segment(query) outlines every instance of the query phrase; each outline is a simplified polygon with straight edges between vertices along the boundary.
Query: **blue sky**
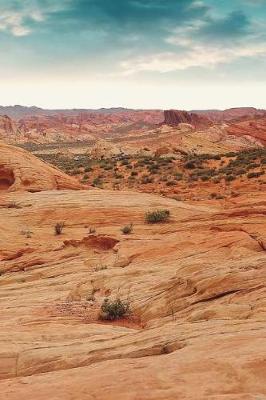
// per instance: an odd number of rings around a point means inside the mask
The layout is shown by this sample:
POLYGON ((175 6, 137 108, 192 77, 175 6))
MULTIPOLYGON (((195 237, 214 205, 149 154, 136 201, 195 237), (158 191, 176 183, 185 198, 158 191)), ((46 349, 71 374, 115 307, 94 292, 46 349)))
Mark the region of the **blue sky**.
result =
POLYGON ((0 104, 34 104, 46 107, 86 107, 91 108, 117 106, 140 108, 222 108, 249 105, 266 108, 265 90, 266 86, 266 0, 60 0, 0 0, 0 50, 1 54, 0 73, 0 104))

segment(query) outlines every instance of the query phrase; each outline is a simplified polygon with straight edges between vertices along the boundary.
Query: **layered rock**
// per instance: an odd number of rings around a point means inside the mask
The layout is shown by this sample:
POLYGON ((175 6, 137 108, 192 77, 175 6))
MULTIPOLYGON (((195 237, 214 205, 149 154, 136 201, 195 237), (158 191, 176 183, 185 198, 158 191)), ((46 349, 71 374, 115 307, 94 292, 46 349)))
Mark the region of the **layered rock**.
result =
POLYGON ((1 196, 0 217, 1 326, 0 333, 0 388, 2 399, 15 400, 22 397, 28 400, 60 399, 99 400, 170 400, 183 399, 240 400, 266 397, 265 378, 266 303, 265 248, 265 196, 263 192, 246 194, 223 207, 219 202, 190 204, 146 194, 93 190, 73 192, 12 193, 1 196), (131 316, 120 321, 106 322, 98 320, 99 311, 105 296, 130 300, 131 316), (170 210, 169 223, 150 225, 144 223, 145 212, 160 208, 170 210), (54 224, 64 220, 65 226, 61 235, 54 236, 54 224), (121 227, 130 222, 134 231, 129 235, 122 235, 121 227), (89 233, 89 227, 94 227, 94 234, 89 233), (14 202, 18 207, 9 208, 14 202))
POLYGON ((265 118, 260 117, 260 118, 244 121, 232 124, 228 126, 227 131, 228 134, 233 135, 239 137, 250 137, 257 141, 265 146, 266 146, 266 118, 264 117, 265 118))
POLYGON ((13 121, 7 116, 6 115, 2 116, 0 114, 0 136, 8 137, 16 132, 16 127, 13 121))
POLYGON ((164 123, 171 126, 177 126, 180 124, 188 124, 193 125, 195 129, 201 129, 209 127, 213 124, 212 123, 208 118, 194 113, 190 113, 185 111, 173 110, 168 110, 164 111, 164 113, 165 118, 164 123))
POLYGON ((0 142, 0 190, 14 191, 21 190, 34 192, 37 191, 57 189, 79 189, 83 186, 79 184, 76 179, 65 174, 59 170, 45 163, 29 153, 17 147, 14 147, 0 142))

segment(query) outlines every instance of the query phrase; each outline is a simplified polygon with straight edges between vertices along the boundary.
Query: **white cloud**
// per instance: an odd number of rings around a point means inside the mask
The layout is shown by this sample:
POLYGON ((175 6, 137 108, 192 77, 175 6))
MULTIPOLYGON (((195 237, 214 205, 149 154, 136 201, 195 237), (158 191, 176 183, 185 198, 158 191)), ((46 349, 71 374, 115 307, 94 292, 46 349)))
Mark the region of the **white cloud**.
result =
MULTIPOLYGON (((29 20, 40 23, 44 21, 50 13, 54 13, 58 11, 63 8, 63 4, 59 5, 55 4, 54 0, 25 0, 21 1, 19 5, 15 2, 13 0, 9 0, 2 5, 0 1, 0 31, 4 31, 10 33, 14 36, 25 36, 30 34, 32 30, 28 25, 29 20)), ((64 6, 69 3, 64 1, 64 6)))
POLYGON ((189 50, 179 54, 172 52, 162 52, 162 53, 139 57, 135 59, 126 60, 121 63, 124 75, 130 75, 142 71, 160 72, 161 73, 171 72, 181 70, 185 70, 189 68, 196 67, 212 68, 219 64, 229 63, 238 59, 264 55, 266 54, 266 43, 261 44, 249 44, 229 48, 225 47, 220 47, 210 45, 200 44, 192 45, 189 50))

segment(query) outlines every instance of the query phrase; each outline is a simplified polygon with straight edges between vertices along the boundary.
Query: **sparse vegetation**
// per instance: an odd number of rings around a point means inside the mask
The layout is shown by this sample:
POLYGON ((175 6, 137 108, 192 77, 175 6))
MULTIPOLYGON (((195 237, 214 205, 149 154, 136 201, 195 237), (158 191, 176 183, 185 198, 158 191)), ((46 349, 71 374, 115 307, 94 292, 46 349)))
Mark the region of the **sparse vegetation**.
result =
POLYGON ((54 227, 55 235, 61 235, 64 227, 65 227, 65 223, 63 222, 59 222, 57 223, 56 223, 54 227))
POLYGON ((127 235, 131 233, 132 233, 133 228, 133 224, 131 222, 131 224, 124 226, 121 230, 123 234, 127 235))
POLYGON ((147 212, 145 216, 145 221, 150 224, 153 224, 162 222, 166 222, 169 220, 170 216, 170 211, 165 209, 161 210, 158 210, 147 212))
POLYGON ((62 169, 72 175, 76 175, 80 181, 84 184, 106 189, 121 190, 128 188, 134 190, 138 190, 150 193, 153 192, 172 197, 181 192, 183 200, 197 198, 197 194, 201 198, 210 198, 211 193, 215 192, 226 198, 230 197, 230 192, 225 192, 229 185, 233 189, 240 181, 249 185, 266 184, 265 180, 266 150, 262 148, 222 154, 204 154, 184 153, 178 158, 147 155, 124 155, 113 156, 107 159, 101 158, 92 160, 84 154, 79 154, 69 158, 52 154, 44 154, 40 157, 62 169))
POLYGON ((129 315, 130 311, 130 306, 128 301, 124 301, 119 298, 118 298, 114 300, 113 301, 107 298, 103 301, 101 308, 99 316, 99 319, 112 321, 121 319, 129 315))

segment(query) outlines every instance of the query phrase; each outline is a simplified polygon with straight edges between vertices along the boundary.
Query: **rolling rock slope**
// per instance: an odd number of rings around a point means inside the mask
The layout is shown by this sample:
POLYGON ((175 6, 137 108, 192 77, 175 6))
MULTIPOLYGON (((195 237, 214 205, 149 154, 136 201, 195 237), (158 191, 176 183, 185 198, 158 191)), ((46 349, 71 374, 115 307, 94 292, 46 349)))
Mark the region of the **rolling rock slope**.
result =
MULTIPOLYGON (((116 192, 94 189, 89 191, 51 190, 36 193, 2 190, 0 204, 0 293, 1 305, 0 338, 0 397, 7 400, 25 399, 30 400, 94 400, 167 400, 186 399, 253 400, 266 398, 266 292, 265 288, 266 278, 266 198, 263 192, 247 194, 243 197, 238 197, 222 208, 219 202, 210 202, 191 204, 147 194, 128 192, 116 192), (121 321, 106 322, 97 319, 101 304, 106 297, 113 298, 129 299, 131 316, 121 321), (170 211, 170 219, 167 223, 151 225, 144 222, 145 211, 163 208, 170 211), (55 236, 54 225, 62 220, 66 223, 61 235, 55 236), (128 223, 134 224, 132 234, 124 235, 120 229, 128 223)), ((44 171, 39 169, 40 183, 44 171)))
POLYGON ((0 142, 0 191, 5 190, 11 191, 22 190, 34 192, 53 189, 79 189, 83 187, 73 178, 65 174, 59 170, 47 164, 33 156, 29 153, 16 147, 10 146, 0 142))

